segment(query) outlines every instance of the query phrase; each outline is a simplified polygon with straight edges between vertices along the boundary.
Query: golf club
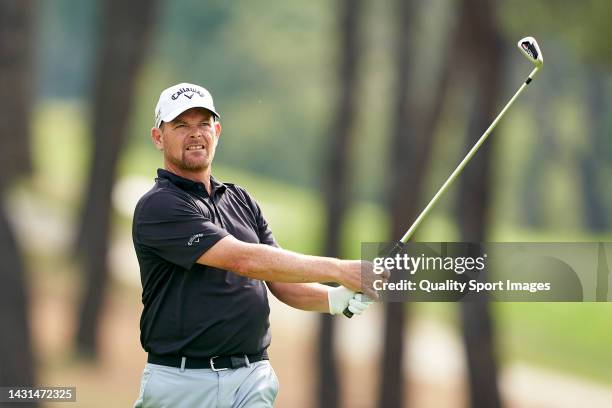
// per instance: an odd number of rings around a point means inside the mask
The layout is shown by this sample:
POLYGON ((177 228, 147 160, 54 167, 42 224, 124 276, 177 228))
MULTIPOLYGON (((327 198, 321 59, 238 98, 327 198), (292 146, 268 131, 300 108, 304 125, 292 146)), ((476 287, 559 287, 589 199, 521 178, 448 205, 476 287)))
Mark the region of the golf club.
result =
MULTIPOLYGON (((451 174, 431 200, 399 241, 388 252, 386 257, 392 256, 400 251, 413 235, 415 231, 440 198, 452 184, 464 168, 469 162, 510 107, 543 66, 543 56, 535 38, 531 37, 525 37, 516 44, 521 51, 535 66, 535 67, 524 82, 485 131, 483 134, 451 174)), ((347 307, 342 313, 350 319, 353 315, 347 307)))

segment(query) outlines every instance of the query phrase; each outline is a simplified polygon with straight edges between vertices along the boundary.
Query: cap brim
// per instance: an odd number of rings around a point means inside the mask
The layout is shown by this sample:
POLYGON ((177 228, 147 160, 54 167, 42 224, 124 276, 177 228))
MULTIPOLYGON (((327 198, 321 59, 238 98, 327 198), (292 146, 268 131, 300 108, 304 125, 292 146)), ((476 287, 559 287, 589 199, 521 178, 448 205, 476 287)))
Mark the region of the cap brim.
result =
MULTIPOLYGON (((187 110, 194 108, 202 108, 207 110, 214 114, 218 119, 220 116, 216 111, 205 105, 197 102, 195 102, 190 104, 182 106, 169 113, 160 119, 163 122, 169 122, 173 120, 181 114, 187 110)), ((159 125, 161 125, 161 121, 160 123, 159 125)))

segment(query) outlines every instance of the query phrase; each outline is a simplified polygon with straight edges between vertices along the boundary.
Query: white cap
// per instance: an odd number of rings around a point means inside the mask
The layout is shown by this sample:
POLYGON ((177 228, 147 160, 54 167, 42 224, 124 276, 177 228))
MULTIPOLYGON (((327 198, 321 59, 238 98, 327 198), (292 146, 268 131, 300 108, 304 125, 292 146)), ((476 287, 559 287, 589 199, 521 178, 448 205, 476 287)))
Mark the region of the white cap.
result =
POLYGON ((155 109, 155 126, 159 127, 162 122, 170 122, 186 110, 197 107, 205 108, 210 111, 218 118, 220 115, 216 112, 211 94, 204 88, 200 86, 188 83, 181 83, 170 87, 161 92, 160 97, 155 109))

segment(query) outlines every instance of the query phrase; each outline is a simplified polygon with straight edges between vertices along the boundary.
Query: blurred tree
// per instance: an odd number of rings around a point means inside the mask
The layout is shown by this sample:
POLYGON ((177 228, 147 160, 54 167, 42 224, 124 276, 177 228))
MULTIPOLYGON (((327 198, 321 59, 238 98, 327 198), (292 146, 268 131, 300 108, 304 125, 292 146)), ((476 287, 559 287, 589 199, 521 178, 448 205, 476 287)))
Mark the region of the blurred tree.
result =
MULTIPOLYGON (((410 58, 414 53, 411 29, 415 5, 413 1, 398 0, 395 5, 397 9, 398 27, 395 43, 396 51, 396 68, 395 125, 392 131, 390 166, 391 188, 389 209, 391 214, 391 231, 393 239, 397 239, 403 233, 402 229, 412 221, 415 212, 414 208, 418 198, 419 184, 423 177, 421 172, 414 173, 405 167, 421 161, 418 152, 418 133, 413 131, 415 115, 411 110, 409 95, 410 65, 410 58), (411 196, 408 192, 415 192, 411 196), (416 162, 410 160, 417 158, 416 162)), ((378 407, 383 408, 395 408, 403 406, 405 381, 402 368, 404 351, 405 313, 406 305, 402 303, 387 303, 385 307, 384 340, 378 395, 378 407)))
POLYGON ((579 164, 582 192, 584 200, 583 210, 586 227, 593 231, 601 232, 609 229, 612 225, 608 214, 612 209, 606 207, 606 197, 608 193, 605 187, 610 183, 604 168, 610 164, 609 156, 612 151, 612 144, 609 133, 606 128, 608 124, 608 109, 609 102, 607 98, 605 77, 599 69, 591 69, 587 82, 587 99, 586 103, 589 126, 587 132, 589 142, 579 160, 579 164))
POLYGON ((101 47, 96 67, 93 102, 93 118, 94 156, 87 187, 86 201, 81 214, 80 228, 75 245, 77 252, 82 258, 85 275, 85 288, 79 312, 79 323, 76 337, 78 352, 95 358, 97 350, 96 338, 108 276, 107 254, 109 245, 112 188, 114 183, 118 158, 126 137, 136 84, 136 79, 150 41, 152 27, 157 6, 157 1, 139 0, 127 2, 120 0, 105 0, 103 4, 101 47))
MULTIPOLYGON (((340 257, 341 230, 349 201, 350 171, 349 167, 353 128, 356 118, 357 87, 360 58, 360 42, 359 29, 363 6, 361 0, 343 0, 338 3, 339 53, 338 73, 339 92, 334 120, 331 126, 326 170, 322 176, 326 215, 326 226, 324 248, 325 256, 340 257)), ((319 365, 318 384, 319 406, 323 408, 334 408, 340 406, 341 393, 336 361, 334 355, 334 333, 333 316, 322 313, 319 337, 319 365)))
POLYGON ((608 294, 609 278, 610 272, 606 255, 606 246, 602 243, 598 243, 598 253, 597 274, 596 297, 596 302, 604 302, 608 301, 608 294))
POLYGON ((13 0, 0 2, 2 7, 0 17, 2 23, 1 30, 0 44, 2 54, 1 65, 3 74, 0 78, 1 89, 6 97, 3 108, 0 112, 4 129, 2 134, 6 141, 0 150, 0 162, 2 166, 3 179, 7 184, 16 177, 31 172, 31 154, 30 129, 31 93, 30 84, 33 76, 31 61, 33 50, 32 43, 32 24, 34 4, 32 0, 22 2, 13 0))
MULTIPOLYGON (((605 187, 612 168, 612 143, 609 137, 610 123, 606 108, 609 101, 605 85, 605 75, 612 66, 612 55, 609 51, 609 38, 612 34, 612 26, 609 22, 609 17, 612 13, 612 2, 605 0, 587 0, 579 2, 560 2, 552 0, 520 0, 503 3, 501 14, 506 30, 517 33, 531 32, 535 26, 542 32, 555 33, 558 38, 562 38, 569 47, 563 54, 574 54, 580 57, 580 61, 589 65, 585 83, 587 96, 586 113, 589 123, 585 131, 586 149, 582 151, 578 161, 578 167, 581 191, 578 195, 583 201, 583 217, 587 228, 594 231, 602 231, 612 227, 612 217, 608 216, 612 209, 608 203, 612 202, 612 195, 605 187), (523 13, 528 8, 530 13, 523 13)), ((526 182, 532 181, 526 177, 526 182)))
MULTIPOLYGON (((521 202, 520 206, 523 220, 528 226, 539 228, 544 227, 544 223, 546 208, 546 199, 547 193, 545 176, 547 164, 560 154, 559 143, 555 136, 556 131, 555 124, 556 118, 551 113, 550 104, 545 100, 551 96, 544 93, 539 93, 534 96, 537 100, 533 107, 535 115, 538 119, 538 139, 534 144, 534 148, 527 152, 528 156, 520 185, 520 191, 519 195, 521 202)), ((512 52, 517 53, 513 48, 512 52)))
MULTIPOLYGON (((389 197, 388 210, 391 215, 392 227, 391 231, 393 239, 399 239, 421 210, 422 197, 426 173, 431 156, 436 127, 439 121, 452 74, 453 47, 443 51, 443 56, 439 64, 441 68, 438 76, 430 93, 432 96, 430 101, 424 101, 419 93, 413 91, 417 80, 413 72, 411 57, 417 54, 420 45, 427 47, 428 43, 417 40, 413 27, 419 11, 416 2, 399 0, 395 4, 399 26, 396 39, 396 73, 394 126, 392 135, 389 167, 391 188, 389 197)), ((381 368, 378 402, 379 407, 390 408, 402 406, 406 389, 402 368, 407 304, 398 303, 387 303, 385 313, 383 358, 381 368)), ((424 3, 419 3, 419 7, 426 7, 424 3)))
POLYGON ((36 48, 37 58, 40 66, 45 67, 37 72, 37 98, 85 98, 89 96, 88 87, 91 77, 95 48, 90 45, 97 40, 95 33, 99 30, 96 19, 98 0, 54 0, 52 1, 40 1, 38 7, 39 19, 36 48))
MULTIPOLYGON (((28 322, 28 299, 25 278, 25 268, 20 251, 5 208, 6 191, 18 177, 29 174, 31 169, 30 134, 31 92, 29 86, 32 76, 32 30, 36 3, 30 0, 9 0, 0 2, 0 122, 2 126, 0 133, 0 160, 2 167, 0 178, 0 264, 0 323, 3 327, 0 331, 0 386, 18 385, 23 386, 35 386, 35 377, 30 332, 28 322)), ((20 404, 20 406, 38 406, 33 404, 20 404)))
MULTIPOLYGON (((34 386, 35 378, 30 331, 28 321, 28 299, 25 278, 25 268, 19 248, 3 203, 0 207, 0 255, 3 261, 0 267, 0 319, 3 329, 0 333, 0 386, 18 385, 25 386, 34 386)), ((6 146, 6 138, 1 138, 0 146, 6 146)), ((1 182, 5 183, 9 181, 3 177, 1 182)), ((14 137, 15 133, 9 136, 14 137)))
MULTIPOLYGON (((502 53, 503 45, 495 16, 495 6, 491 0, 461 0, 456 36, 460 59, 458 61, 464 68, 464 72, 472 75, 472 80, 476 85, 474 89, 474 101, 468 122, 467 133, 468 137, 467 145, 471 147, 497 115, 499 95, 501 89, 503 74, 502 53)), ((483 294, 478 294, 473 300, 460 303, 463 336, 468 366, 469 391, 471 406, 477 408, 493 408, 501 406, 498 388, 491 319, 488 298, 483 294)), ((458 220, 462 241, 480 242, 485 240, 490 202, 490 161, 493 137, 491 137, 466 168, 460 180, 458 200, 458 220)))

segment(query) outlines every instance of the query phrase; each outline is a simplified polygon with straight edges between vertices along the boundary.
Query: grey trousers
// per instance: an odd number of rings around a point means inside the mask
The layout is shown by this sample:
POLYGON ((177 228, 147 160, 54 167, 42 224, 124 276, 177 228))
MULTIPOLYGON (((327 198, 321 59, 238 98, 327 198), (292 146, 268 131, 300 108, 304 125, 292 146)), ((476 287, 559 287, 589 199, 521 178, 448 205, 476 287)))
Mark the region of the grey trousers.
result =
POLYGON ((268 359, 253 363, 248 367, 215 372, 210 369, 183 369, 147 363, 142 376, 139 396, 133 408, 267 408, 272 407, 278 391, 278 380, 268 359))

